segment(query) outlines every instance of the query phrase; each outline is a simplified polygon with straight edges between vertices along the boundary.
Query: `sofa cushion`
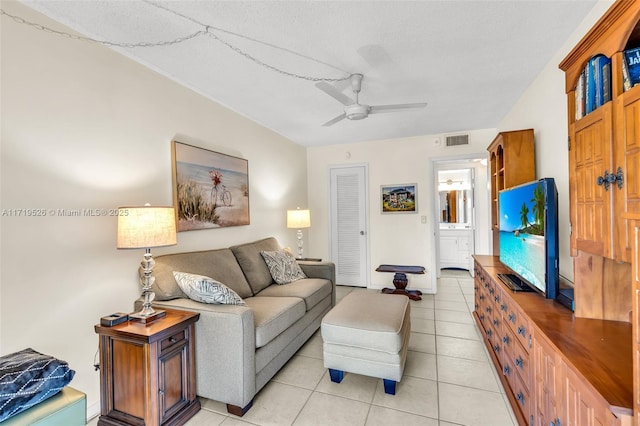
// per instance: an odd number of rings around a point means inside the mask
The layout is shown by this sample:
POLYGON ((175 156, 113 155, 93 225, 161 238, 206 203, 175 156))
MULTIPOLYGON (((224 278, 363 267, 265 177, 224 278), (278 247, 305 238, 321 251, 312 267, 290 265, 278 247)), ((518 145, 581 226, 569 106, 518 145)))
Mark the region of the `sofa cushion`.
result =
POLYGON ((245 300, 248 307, 252 309, 254 315, 256 348, 264 346, 304 316, 305 312, 305 305, 302 299, 294 297, 253 297, 245 300))
POLYGON ((237 293, 223 284, 206 276, 174 271, 174 277, 181 289, 190 299, 204 303, 232 305, 245 305, 245 302, 239 297, 237 293))
POLYGON ((33 406, 57 394, 74 378, 75 371, 69 368, 68 363, 48 355, 42 354, 30 348, 0 357, 0 416, 0 422, 33 406))
POLYGON ((293 255, 289 252, 285 250, 280 250, 278 251, 262 251, 260 252, 268 267, 272 277, 276 283, 281 285, 290 283, 300 279, 307 278, 293 255))
POLYGON ((254 294, 256 294, 268 286, 273 283, 273 279, 265 261, 260 253, 262 251, 278 251, 280 247, 276 239, 271 237, 253 242, 230 247, 238 262, 254 294))
POLYGON ((156 279, 153 290, 156 294, 156 300, 169 300, 182 297, 187 297, 181 290, 173 275, 173 271, 181 271, 209 277, 224 284, 233 290, 243 299, 252 296, 253 292, 246 279, 234 255, 229 248, 223 249, 181 253, 159 256, 154 258, 156 262, 153 272, 156 279))
POLYGON ((331 294, 332 289, 332 285, 331 281, 325 279, 311 278, 305 278, 286 285, 271 285, 256 295, 258 297, 297 297, 304 300, 307 312, 311 309, 326 297, 331 294))

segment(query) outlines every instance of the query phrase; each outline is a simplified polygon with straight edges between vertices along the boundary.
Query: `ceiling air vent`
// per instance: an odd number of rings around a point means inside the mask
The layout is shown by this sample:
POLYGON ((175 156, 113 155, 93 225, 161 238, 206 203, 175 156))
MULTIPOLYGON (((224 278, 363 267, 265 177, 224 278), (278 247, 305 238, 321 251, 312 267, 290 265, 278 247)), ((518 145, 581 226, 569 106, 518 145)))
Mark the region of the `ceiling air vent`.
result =
POLYGON ((464 134, 462 135, 456 135, 446 136, 445 142, 445 146, 448 147, 458 146, 465 145, 469 145, 469 136, 468 134, 464 134))

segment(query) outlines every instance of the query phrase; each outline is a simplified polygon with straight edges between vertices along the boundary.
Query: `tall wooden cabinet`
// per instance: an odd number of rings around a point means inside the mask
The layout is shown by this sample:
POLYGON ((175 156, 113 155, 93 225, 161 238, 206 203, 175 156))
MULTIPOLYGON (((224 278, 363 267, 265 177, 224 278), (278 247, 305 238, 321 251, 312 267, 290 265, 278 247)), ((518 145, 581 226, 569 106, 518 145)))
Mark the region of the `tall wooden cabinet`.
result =
POLYGON ((500 190, 535 180, 535 161, 534 132, 532 128, 524 130, 500 132, 488 147, 491 173, 491 213, 493 240, 493 249, 494 255, 499 255, 499 218, 498 195, 500 190))
POLYGON ((570 178, 572 227, 571 248, 575 251, 580 250, 619 261, 630 262, 632 237, 628 221, 621 216, 626 212, 640 212, 640 176, 637 172, 640 158, 640 85, 625 91, 623 85, 624 50, 640 46, 640 2, 636 0, 618 0, 560 64, 560 68, 565 72, 565 81, 568 103, 570 150, 570 178), (576 94, 580 75, 590 59, 598 55, 603 55, 611 59, 611 100, 583 117, 576 116, 576 94))
MULTIPOLYGON (((640 47, 640 0, 617 0, 560 64, 560 68, 564 71, 568 110, 570 213, 571 227, 571 253, 574 259, 575 303, 577 317, 600 319, 611 322, 628 322, 632 323, 633 393, 634 424, 640 426, 640 327, 639 296, 638 225, 640 218, 640 86, 625 85, 625 50, 640 47), (592 59, 601 54, 610 59, 610 100, 586 115, 582 114, 579 94, 586 77, 581 75, 592 59)), ((581 412, 578 408, 588 406, 574 390, 570 376, 562 387, 571 398, 564 410, 582 421, 590 421, 598 414, 595 410, 581 412)))
POLYGON ((574 266, 576 315, 589 318, 599 318, 620 321, 630 321, 631 302, 629 297, 631 278, 630 267, 633 237, 626 213, 640 212, 640 90, 640 85, 625 90, 623 77, 624 53, 626 49, 640 46, 640 0, 618 0, 561 63, 560 67, 565 73, 565 86, 568 103, 570 215, 571 225, 571 251, 575 259, 574 266), (580 87, 581 74, 591 59, 601 54, 611 60, 611 100, 582 117, 575 97, 580 87))

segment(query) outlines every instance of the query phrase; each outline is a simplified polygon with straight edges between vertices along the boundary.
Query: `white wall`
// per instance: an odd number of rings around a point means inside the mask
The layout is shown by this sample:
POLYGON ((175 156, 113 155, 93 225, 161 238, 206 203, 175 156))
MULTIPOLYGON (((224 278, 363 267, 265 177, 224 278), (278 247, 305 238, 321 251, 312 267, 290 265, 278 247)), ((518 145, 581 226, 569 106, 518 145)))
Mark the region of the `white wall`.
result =
MULTIPOLYGON (((428 135, 417 137, 308 148, 308 168, 309 206, 312 212, 312 226, 308 231, 310 238, 309 255, 328 259, 330 252, 330 237, 328 204, 329 200, 329 167, 335 165, 368 163, 369 181, 369 215, 370 271, 371 281, 367 287, 374 288, 390 287, 392 278, 391 274, 374 272, 379 264, 412 264, 426 266, 427 275, 409 275, 409 287, 433 291, 431 279, 433 271, 432 265, 434 240, 433 211, 437 199, 433 183, 433 162, 435 158, 449 159, 456 156, 467 156, 471 154, 486 156, 486 148, 496 135, 495 129, 470 131, 470 146, 444 148, 444 135, 428 135), (380 185, 417 183, 418 214, 380 214, 380 185), (427 216, 427 224, 421 224, 421 216, 427 216)), ((345 125, 357 125, 361 123, 345 123, 345 125)))
POLYGON ((512 109, 497 126, 500 131, 532 127, 535 131, 536 155, 536 177, 551 177, 555 179, 559 197, 560 265, 560 273, 573 282, 573 261, 569 254, 570 238, 569 205, 567 104, 564 74, 557 66, 614 2, 609 0, 598 2, 582 23, 549 62, 512 109))
MULTIPOLYGON (((20 25, 3 16, 1 30, 2 155, 1 160, 1 216, 0 355, 28 347, 67 360, 77 373, 71 385, 87 393, 90 415, 99 411, 99 374, 92 369, 99 339, 93 329, 100 317, 118 311, 130 312, 141 290, 135 275, 144 251, 115 249, 116 217, 61 217, 50 213, 59 209, 110 209, 125 205, 170 205, 172 201, 170 142, 174 139, 249 160, 251 226, 179 233, 177 246, 154 249, 155 254, 222 247, 274 235, 285 245, 296 246, 295 231, 286 229, 286 209, 307 204, 306 149, 100 45, 72 40, 20 25), (46 217, 10 216, 11 209, 45 209, 46 217)), ((65 28, 19 3, 2 1, 3 10, 54 28, 65 28)))

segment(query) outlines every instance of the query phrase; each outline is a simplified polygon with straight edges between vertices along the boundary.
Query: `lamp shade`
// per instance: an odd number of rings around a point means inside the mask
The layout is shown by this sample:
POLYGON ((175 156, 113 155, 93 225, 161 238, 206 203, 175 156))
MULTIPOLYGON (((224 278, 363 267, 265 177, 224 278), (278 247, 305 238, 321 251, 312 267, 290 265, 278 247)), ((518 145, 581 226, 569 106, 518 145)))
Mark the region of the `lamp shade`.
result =
POLYGON ((120 207, 119 211, 117 227, 117 248, 121 249, 146 248, 174 245, 177 244, 175 211, 173 207, 142 206, 144 207, 120 207))
POLYGON ((308 228, 311 226, 310 219, 310 210, 301 210, 287 210, 287 228, 294 228, 299 229, 304 228, 308 228))

